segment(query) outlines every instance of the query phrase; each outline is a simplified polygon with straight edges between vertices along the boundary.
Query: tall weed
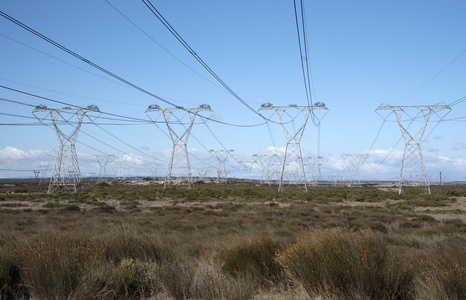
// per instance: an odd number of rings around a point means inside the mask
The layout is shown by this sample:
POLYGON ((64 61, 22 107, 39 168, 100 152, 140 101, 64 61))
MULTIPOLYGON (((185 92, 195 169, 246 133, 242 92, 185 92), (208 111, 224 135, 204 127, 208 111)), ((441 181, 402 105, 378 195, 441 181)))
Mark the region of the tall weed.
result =
POLYGON ((311 231, 279 254, 277 260, 305 289, 312 298, 322 295, 332 298, 347 299, 361 298, 366 299, 414 299, 414 271, 410 268, 408 263, 400 258, 398 253, 391 251, 385 241, 371 231, 362 231, 355 233, 344 231, 338 231, 320 229, 311 231))
POLYGON ((223 263, 223 271, 231 275, 254 278, 255 281, 262 286, 269 286, 277 283, 283 280, 285 274, 283 268, 275 259, 277 253, 284 247, 285 242, 276 241, 269 237, 262 237, 249 240, 240 240, 234 245, 220 251, 220 258, 223 263))
POLYGON ((21 268, 21 263, 18 259, 16 254, 21 250, 16 247, 14 247, 7 245, 3 245, 5 246, 0 247, 0 299, 10 300, 11 299, 29 298, 29 291, 24 284, 23 277, 23 272, 21 268))
POLYGON ((418 283, 418 291, 419 299, 440 300, 444 300, 448 299, 455 300, 466 299, 466 249, 464 246, 464 240, 460 239, 455 239, 446 246, 440 247, 420 259, 421 272, 418 283))
POLYGON ((33 294, 40 299, 66 299, 73 295, 81 284, 83 275, 98 256, 102 254, 102 249, 97 248, 95 244, 89 239, 83 236, 77 235, 76 236, 70 235, 56 234, 35 238, 25 244, 22 250, 22 259, 26 284, 31 287, 33 294))

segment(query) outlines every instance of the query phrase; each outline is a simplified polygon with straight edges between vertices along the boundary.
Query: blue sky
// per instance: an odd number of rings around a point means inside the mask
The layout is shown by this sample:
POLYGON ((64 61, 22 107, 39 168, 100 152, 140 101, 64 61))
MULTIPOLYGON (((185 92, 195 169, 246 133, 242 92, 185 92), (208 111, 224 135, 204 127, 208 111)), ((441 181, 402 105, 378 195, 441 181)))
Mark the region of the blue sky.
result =
MULTIPOLYGON (((313 101, 325 103, 330 110, 322 121, 320 146, 323 159, 322 178, 328 179, 344 153, 369 153, 369 157, 361 168, 361 178, 398 180, 404 143, 399 141, 401 134, 393 116, 383 124, 375 109, 384 102, 393 105, 428 105, 440 102, 451 103, 465 96, 466 43, 464 39, 466 2, 462 1, 305 1, 307 34, 313 81, 313 101)), ((243 177, 244 173, 238 162, 252 160, 252 155, 280 153, 286 143, 278 124, 241 127, 264 123, 262 119, 226 91, 174 38, 141 1, 22 1, 4 0, 0 5, 0 10, 89 60, 148 91, 179 106, 196 107, 207 102, 215 112, 212 118, 232 125, 208 121, 208 125, 196 122, 188 143, 194 176, 198 169, 210 169, 209 175, 215 176, 216 160, 208 150, 234 149, 234 156, 228 162, 231 176, 243 177), (145 34, 126 19, 136 24, 145 34)), ((277 105, 307 105, 302 75, 293 6, 293 1, 162 1, 151 1, 189 45, 230 88, 256 111, 264 101, 277 105)), ((35 36, 4 18, 0 18, 0 85, 79 106, 97 105, 102 112, 149 121, 145 111, 150 104, 169 105, 121 83, 35 36)), ((147 163, 166 163, 172 144, 165 127, 143 122, 130 123, 119 117, 115 120, 98 119, 99 126, 83 124, 76 146, 83 176, 100 172, 97 163, 89 158, 91 154, 112 154, 129 159, 126 175, 150 175, 147 163)), ((52 165, 57 142, 54 131, 44 126, 25 126, 34 122, 31 106, 0 100, 0 177, 16 177, 33 176, 32 171, 17 171, 39 169, 39 163, 52 165)), ((440 170, 448 180, 466 180, 466 137, 463 119, 451 120, 465 116, 466 101, 454 106, 444 122, 438 124, 432 119, 425 133, 429 135, 422 145, 428 173, 436 179, 440 170)), ((64 106, 0 88, 0 98, 32 105, 64 106)), ((301 142, 304 156, 315 156, 317 151, 317 128, 309 122, 301 142)), ((112 174, 110 163, 106 173, 112 174)))

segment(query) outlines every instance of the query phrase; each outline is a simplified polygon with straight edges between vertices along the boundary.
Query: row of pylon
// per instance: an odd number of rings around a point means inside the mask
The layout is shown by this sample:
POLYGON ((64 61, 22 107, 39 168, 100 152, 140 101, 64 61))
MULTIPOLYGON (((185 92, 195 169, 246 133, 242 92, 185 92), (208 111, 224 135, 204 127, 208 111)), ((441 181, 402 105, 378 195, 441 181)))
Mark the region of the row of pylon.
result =
MULTIPOLYGON (((304 132, 309 119, 320 128, 320 123, 328 110, 324 103, 319 102, 311 106, 274 106, 267 102, 260 107, 259 111, 271 113, 265 120, 269 121, 274 114, 277 118, 287 142, 284 157, 281 164, 273 164, 272 174, 264 174, 263 178, 270 181, 271 175, 276 176, 280 192, 286 184, 302 185, 307 192, 306 171, 300 144, 304 132)), ((48 191, 50 193, 65 187, 72 187, 76 193, 81 176, 75 146, 76 141, 84 116, 92 122, 101 114, 97 106, 93 105, 83 108, 50 108, 40 105, 33 110, 33 115, 40 121, 50 120, 56 132, 59 145, 56 155, 55 164, 48 191), (63 129, 63 124, 71 126, 71 130, 65 133, 63 129)), ((405 141, 405 148, 400 176, 399 193, 401 193, 403 185, 422 185, 427 193, 431 193, 422 157, 421 142, 428 122, 433 115, 440 116, 442 112, 448 112, 452 109, 444 104, 417 106, 392 106, 384 104, 375 109, 377 113, 388 112, 383 118, 387 119, 389 115, 394 114, 405 141), (411 123, 421 120, 422 126, 414 130, 410 130, 411 123), (409 126, 405 126, 406 120, 411 121, 409 126), (409 111, 414 111, 415 115, 409 115, 409 111)), ((200 116, 205 123, 209 118, 201 115, 201 112, 212 112, 211 106, 204 104, 194 108, 186 108, 182 107, 168 108, 152 105, 147 108, 146 113, 156 126, 162 117, 172 141, 172 148, 164 186, 181 185, 193 186, 187 143, 196 117, 200 116), (154 112, 156 117, 150 118, 154 112)), ((351 175, 359 181, 359 165, 367 158, 367 154, 343 154, 343 158, 351 175)), ((234 150, 224 150, 217 151, 210 150, 219 163, 218 174, 218 181, 226 181, 227 175, 225 164, 229 154, 234 150)), ((97 155, 93 157, 99 164, 102 170, 112 155, 97 155)), ((320 165, 319 161, 310 174, 320 177, 320 165)), ((262 165, 260 157, 258 162, 262 165)))

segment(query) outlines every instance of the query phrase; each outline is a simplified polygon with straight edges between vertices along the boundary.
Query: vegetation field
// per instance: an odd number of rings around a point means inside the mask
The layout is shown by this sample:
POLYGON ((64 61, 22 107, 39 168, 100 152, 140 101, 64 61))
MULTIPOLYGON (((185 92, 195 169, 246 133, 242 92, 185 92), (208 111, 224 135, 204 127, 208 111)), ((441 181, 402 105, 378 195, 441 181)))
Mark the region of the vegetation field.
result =
POLYGON ((409 189, 402 195, 398 195, 394 187, 381 186, 351 187, 316 186, 307 192, 291 187, 279 193, 276 186, 241 183, 220 184, 197 182, 192 190, 179 187, 164 189, 162 185, 149 180, 86 184, 82 192, 46 194, 47 187, 18 180, 0 184, 0 299, 286 299, 466 299, 466 185, 433 186, 431 196, 409 189))

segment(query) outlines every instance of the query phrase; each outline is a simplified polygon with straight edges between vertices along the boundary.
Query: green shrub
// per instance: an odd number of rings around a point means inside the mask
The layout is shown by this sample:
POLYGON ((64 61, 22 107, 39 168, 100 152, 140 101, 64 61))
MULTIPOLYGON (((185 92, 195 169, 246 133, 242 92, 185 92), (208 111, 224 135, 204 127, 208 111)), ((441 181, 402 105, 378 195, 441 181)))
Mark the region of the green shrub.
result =
POLYGON ((48 202, 42 205, 43 208, 48 208, 52 209, 55 208, 59 208, 63 207, 63 205, 57 202, 48 202))
POLYGON ((277 260, 290 274, 296 280, 302 284, 308 294, 312 297, 323 295, 330 298, 349 299, 414 299, 414 272, 406 261, 401 259, 395 252, 391 251, 384 240, 371 231, 366 230, 355 233, 344 231, 337 231, 320 229, 311 231, 279 254, 277 260))

